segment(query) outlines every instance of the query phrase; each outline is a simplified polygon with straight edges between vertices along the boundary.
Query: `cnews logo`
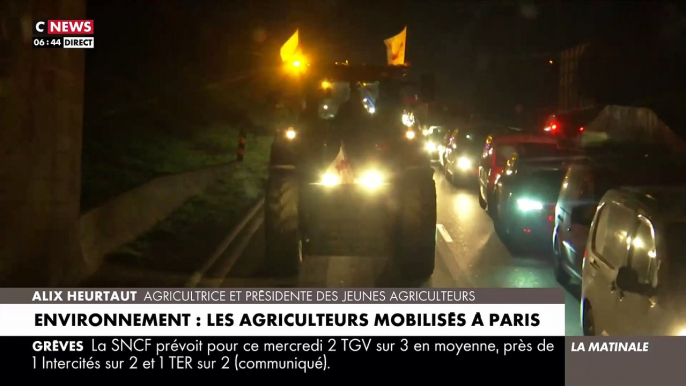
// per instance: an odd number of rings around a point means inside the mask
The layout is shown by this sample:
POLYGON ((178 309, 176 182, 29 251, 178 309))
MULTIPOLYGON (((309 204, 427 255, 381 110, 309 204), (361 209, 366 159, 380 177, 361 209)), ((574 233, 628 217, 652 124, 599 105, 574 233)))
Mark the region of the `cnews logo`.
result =
POLYGON ((60 35, 91 35, 94 33, 93 20, 41 20, 35 22, 33 27, 34 31, 34 34, 46 34, 51 35, 55 34, 60 35))

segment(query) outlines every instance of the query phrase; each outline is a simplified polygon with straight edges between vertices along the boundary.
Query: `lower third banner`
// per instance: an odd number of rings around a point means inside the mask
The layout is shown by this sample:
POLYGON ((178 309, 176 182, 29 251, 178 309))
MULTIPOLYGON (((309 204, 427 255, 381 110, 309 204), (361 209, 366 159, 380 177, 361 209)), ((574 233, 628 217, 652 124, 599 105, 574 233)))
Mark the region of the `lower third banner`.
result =
POLYGON ((517 290, 508 289, 209 289, 0 289, 0 346, 5 354, 2 369, 25 374, 42 373, 51 377, 65 374, 99 376, 105 379, 118 375, 135 380, 149 376, 156 380, 169 376, 174 382, 182 374, 208 374, 232 380, 245 379, 253 381, 259 377, 282 380, 286 378, 366 381, 373 376, 407 382, 409 377, 470 377, 489 385, 521 378, 523 369, 545 369, 545 375, 526 379, 527 384, 563 385, 565 357, 565 317, 564 294, 560 289, 517 290))

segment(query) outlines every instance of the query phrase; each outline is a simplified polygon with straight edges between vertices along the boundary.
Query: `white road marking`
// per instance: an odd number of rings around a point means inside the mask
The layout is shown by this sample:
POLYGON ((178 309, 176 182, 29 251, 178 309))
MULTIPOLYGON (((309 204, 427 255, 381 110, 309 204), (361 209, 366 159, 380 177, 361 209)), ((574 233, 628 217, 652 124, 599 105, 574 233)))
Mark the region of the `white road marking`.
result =
POLYGON ((447 243, 452 243, 453 241, 443 224, 437 224, 437 228, 440 233, 444 239, 447 243))

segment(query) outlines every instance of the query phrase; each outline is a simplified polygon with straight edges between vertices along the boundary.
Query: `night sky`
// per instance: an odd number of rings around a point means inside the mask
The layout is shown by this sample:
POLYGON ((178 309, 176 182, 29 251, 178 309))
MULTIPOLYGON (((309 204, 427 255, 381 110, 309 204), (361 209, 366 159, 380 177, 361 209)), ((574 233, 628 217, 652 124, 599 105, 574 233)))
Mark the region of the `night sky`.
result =
POLYGON ((406 60, 419 72, 434 71, 439 83, 438 96, 445 102, 469 107, 488 115, 511 116, 517 105, 529 111, 555 105, 558 78, 557 57, 560 50, 608 31, 640 34, 644 30, 661 28, 673 35, 683 36, 684 16, 672 3, 628 1, 438 1, 434 0, 414 1, 302 0, 284 1, 180 1, 174 0, 137 2, 121 1, 89 1, 89 14, 95 21, 98 44, 90 59, 98 67, 105 63, 130 77, 190 75, 194 73, 222 78, 238 75, 250 68, 272 66, 278 63, 278 48, 296 28, 300 29, 301 44, 311 59, 327 61, 346 60, 353 62, 383 63, 385 59, 384 39, 408 27, 406 60))

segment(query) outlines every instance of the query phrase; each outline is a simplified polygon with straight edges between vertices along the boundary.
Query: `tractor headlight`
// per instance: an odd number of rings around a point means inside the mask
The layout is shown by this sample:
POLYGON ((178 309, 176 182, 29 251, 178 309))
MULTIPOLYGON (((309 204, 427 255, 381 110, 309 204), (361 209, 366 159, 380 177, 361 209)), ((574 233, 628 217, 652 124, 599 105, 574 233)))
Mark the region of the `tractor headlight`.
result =
POLYGON ((286 130, 286 131, 285 135, 287 139, 291 140, 295 138, 296 136, 296 132, 294 128, 290 127, 286 130))
POLYGON ((466 157, 460 157, 457 165, 460 169, 465 170, 467 170, 471 168, 472 166, 472 162, 466 157))
POLYGON ((340 184, 340 177, 334 174, 330 173, 325 173, 322 177, 322 181, 320 182, 324 185, 329 186, 334 186, 340 184))
POLYGON ((436 144, 432 142, 427 142, 425 147, 427 151, 432 152, 436 151, 437 149, 436 144))
POLYGON ((518 199, 517 202, 518 208, 523 211, 536 211, 541 210, 543 209, 543 205, 541 202, 533 200, 527 199, 518 199))
POLYGON ((375 189, 383 185, 384 181, 383 175, 377 171, 369 171, 362 175, 362 176, 358 181, 358 183, 369 189, 375 189))

